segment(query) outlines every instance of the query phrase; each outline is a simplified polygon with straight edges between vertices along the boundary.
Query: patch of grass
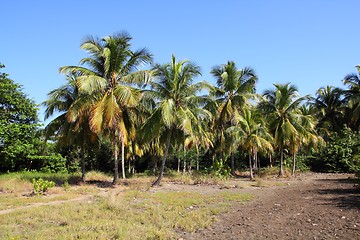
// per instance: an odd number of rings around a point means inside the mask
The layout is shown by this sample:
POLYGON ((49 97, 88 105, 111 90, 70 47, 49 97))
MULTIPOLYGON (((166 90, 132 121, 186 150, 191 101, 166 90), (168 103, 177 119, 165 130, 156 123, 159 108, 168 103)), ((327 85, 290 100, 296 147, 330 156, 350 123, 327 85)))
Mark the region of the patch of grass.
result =
POLYGON ((46 203, 61 200, 67 200, 75 198, 81 196, 81 195, 74 193, 60 194, 49 196, 43 196, 39 195, 39 196, 22 195, 18 196, 18 195, 13 193, 7 194, 1 194, 0 197, 0 210, 2 210, 19 207, 25 206, 37 203, 46 203))
POLYGON ((176 239, 175 229, 191 232, 207 227, 216 220, 216 215, 226 210, 226 206, 237 203, 249 201, 252 196, 234 191, 222 191, 210 194, 202 194, 197 192, 175 191, 151 191, 114 189, 106 196, 93 194, 92 201, 80 202, 71 202, 54 206, 44 206, 25 209, 2 215, 0 219, 0 239, 86 239, 176 239))
POLYGON ((172 171, 171 174, 167 174, 167 175, 164 179, 164 181, 168 181, 181 183, 191 185, 198 185, 196 184, 203 185, 223 185, 227 183, 226 179, 220 177, 215 175, 216 174, 205 174, 197 172, 189 173, 183 173, 181 172, 179 173, 175 171, 172 171))
POLYGON ((64 182, 68 182, 69 184, 73 184, 78 183, 81 179, 81 174, 79 173, 49 173, 33 171, 21 171, 23 172, 18 172, 2 174, 0 176, 0 183, 2 182, 10 181, 14 179, 17 180, 22 180, 22 181, 31 183, 33 179, 38 179, 42 178, 43 180, 55 182, 57 186, 61 186, 64 182))
POLYGON ((90 171, 86 173, 86 181, 90 181, 88 182, 95 181, 102 181, 107 182, 112 181, 112 176, 109 175, 98 171, 90 171))
MULTIPOLYGON (((264 178, 268 178, 277 177, 279 174, 279 168, 277 165, 276 167, 272 167, 262 168, 258 174, 258 176, 264 178)), ((289 177, 291 174, 291 169, 288 168, 284 166, 284 177, 289 177)))
POLYGON ((0 192, 5 193, 12 193, 27 192, 32 190, 32 183, 28 181, 17 178, 9 178, 1 177, 0 180, 0 192))

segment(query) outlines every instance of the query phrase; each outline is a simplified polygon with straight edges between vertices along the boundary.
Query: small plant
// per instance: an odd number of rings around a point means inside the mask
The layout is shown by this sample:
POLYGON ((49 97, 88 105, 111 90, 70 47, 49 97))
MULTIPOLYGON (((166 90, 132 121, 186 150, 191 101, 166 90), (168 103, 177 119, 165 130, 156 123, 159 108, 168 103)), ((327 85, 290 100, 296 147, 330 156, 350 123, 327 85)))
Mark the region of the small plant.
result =
POLYGON ((70 189, 70 185, 68 181, 66 181, 62 184, 62 188, 66 191, 68 191, 70 189))
POLYGON ((35 195, 38 195, 43 194, 49 189, 55 186, 55 182, 51 181, 44 180, 41 178, 40 178, 37 180, 33 179, 32 181, 33 185, 33 191, 35 195))

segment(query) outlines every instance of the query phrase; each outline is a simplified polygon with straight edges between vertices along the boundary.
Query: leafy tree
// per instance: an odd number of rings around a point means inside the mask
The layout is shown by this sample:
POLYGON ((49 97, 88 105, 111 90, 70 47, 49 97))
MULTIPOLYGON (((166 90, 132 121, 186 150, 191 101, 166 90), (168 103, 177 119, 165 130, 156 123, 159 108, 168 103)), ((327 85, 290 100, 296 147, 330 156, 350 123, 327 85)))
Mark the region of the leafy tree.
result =
MULTIPOLYGON (((8 78, 8 74, 0 72, 0 171, 4 171, 8 170, 13 171, 28 167, 31 162, 28 158, 29 153, 33 152, 36 147, 34 146, 37 135, 38 122, 36 105, 32 100, 28 98, 19 84, 8 78)), ((0 64, 0 69, 5 66, 0 64)))
POLYGON ((203 83, 199 83, 193 84, 193 79, 200 75, 200 68, 192 62, 186 61, 181 61, 177 62, 174 54, 170 63, 164 64, 156 64, 153 69, 154 71, 155 81, 151 82, 151 91, 146 92, 156 99, 157 103, 157 107, 142 128, 144 139, 153 139, 159 136, 160 140, 165 146, 159 176, 152 186, 159 185, 163 176, 166 161, 171 144, 177 144, 176 139, 182 144, 186 135, 194 136, 194 126, 200 122, 201 118, 205 118, 211 114, 207 111, 200 108, 199 104, 203 99, 195 94, 202 90, 203 83))
POLYGON ((140 92, 132 85, 137 84, 142 84, 148 80, 150 76, 149 71, 137 69, 144 64, 151 62, 152 56, 145 48, 132 52, 130 42, 132 38, 126 33, 121 33, 116 35, 107 37, 100 39, 90 37, 82 43, 81 48, 87 51, 91 57, 81 59, 80 64, 87 65, 87 67, 77 66, 67 66, 60 68, 60 72, 65 73, 72 73, 77 75, 76 81, 81 95, 71 106, 67 114, 67 118, 70 122, 74 122, 78 119, 89 114, 89 124, 91 129, 94 133, 103 135, 109 137, 113 147, 114 165, 114 176, 113 183, 118 182, 118 140, 121 144, 122 154, 122 177, 125 178, 125 171, 124 167, 125 155, 125 147, 129 142, 129 138, 132 122, 133 109, 137 106, 140 96, 140 92))
POLYGON ((311 162, 312 170, 318 171, 329 172, 351 172, 360 173, 360 133, 353 131, 350 128, 346 127, 339 134, 335 133, 328 138, 327 144, 316 158, 316 160, 311 162))

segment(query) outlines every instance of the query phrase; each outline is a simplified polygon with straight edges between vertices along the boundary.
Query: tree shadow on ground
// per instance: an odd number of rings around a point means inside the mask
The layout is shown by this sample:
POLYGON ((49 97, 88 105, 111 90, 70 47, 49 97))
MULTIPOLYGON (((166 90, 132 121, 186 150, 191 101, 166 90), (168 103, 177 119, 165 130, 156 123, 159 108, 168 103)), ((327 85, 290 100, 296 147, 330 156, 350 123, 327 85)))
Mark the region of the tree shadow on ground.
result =
POLYGON ((320 194, 321 199, 327 203, 324 204, 330 204, 337 207, 344 209, 353 210, 360 210, 360 184, 359 186, 360 181, 357 179, 320 179, 316 181, 326 182, 332 185, 331 188, 315 190, 316 193, 320 194))

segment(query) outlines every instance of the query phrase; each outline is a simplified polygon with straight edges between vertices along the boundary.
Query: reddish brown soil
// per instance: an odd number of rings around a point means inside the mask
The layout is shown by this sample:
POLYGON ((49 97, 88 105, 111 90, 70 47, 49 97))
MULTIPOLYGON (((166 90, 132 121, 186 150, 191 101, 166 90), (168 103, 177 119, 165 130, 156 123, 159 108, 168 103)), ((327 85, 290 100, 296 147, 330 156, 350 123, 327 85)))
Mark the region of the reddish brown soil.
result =
POLYGON ((211 228, 200 230, 194 233, 182 233, 180 237, 187 240, 208 239, 308 239, 349 239, 353 240, 360 239, 360 189, 357 183, 351 177, 351 175, 339 174, 307 174, 299 177, 282 187, 273 187, 250 189, 244 189, 243 191, 250 192, 255 195, 255 200, 247 204, 234 206, 229 212, 221 216, 219 221, 214 224, 211 228))

